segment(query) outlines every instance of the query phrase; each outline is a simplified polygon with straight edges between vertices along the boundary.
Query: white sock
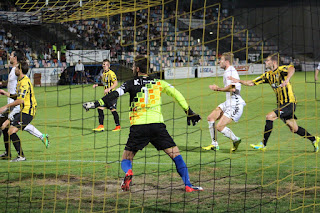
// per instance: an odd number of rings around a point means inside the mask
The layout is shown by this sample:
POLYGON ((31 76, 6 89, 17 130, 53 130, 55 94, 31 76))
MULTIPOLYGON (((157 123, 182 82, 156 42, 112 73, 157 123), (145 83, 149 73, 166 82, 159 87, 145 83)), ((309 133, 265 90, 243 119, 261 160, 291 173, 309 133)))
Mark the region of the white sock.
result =
POLYGON ((227 127, 225 127, 221 132, 223 135, 229 138, 233 141, 237 141, 238 140, 238 136, 237 138, 234 133, 233 134, 232 130, 227 127))
POLYGON ((31 124, 28 124, 24 129, 24 131, 26 131, 38 138, 42 140, 43 138, 43 134, 36 128, 31 124))
POLYGON ((214 140, 215 136, 215 130, 214 125, 215 121, 208 121, 209 127, 209 131, 211 136, 212 142, 211 144, 215 146, 218 146, 218 142, 214 140))

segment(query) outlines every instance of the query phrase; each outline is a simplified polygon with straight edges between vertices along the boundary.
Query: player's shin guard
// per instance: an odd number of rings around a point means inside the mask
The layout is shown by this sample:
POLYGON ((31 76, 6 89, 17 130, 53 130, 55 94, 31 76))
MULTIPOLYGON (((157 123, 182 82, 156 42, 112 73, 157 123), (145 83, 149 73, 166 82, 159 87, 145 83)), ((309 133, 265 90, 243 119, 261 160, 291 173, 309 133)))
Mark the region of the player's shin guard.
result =
POLYGON ((193 185, 190 182, 189 176, 188 169, 181 155, 176 156, 173 160, 175 163, 177 171, 181 177, 186 187, 187 186, 191 187, 193 185))
POLYGON ((316 140, 316 138, 309 133, 303 128, 299 126, 297 132, 294 132, 300 136, 310 140, 312 142, 316 140))
POLYGON ((273 121, 269 120, 266 120, 265 128, 264 133, 263 143, 265 147, 267 144, 268 138, 270 137, 273 127, 273 121))
POLYGON ((99 123, 99 125, 103 125, 104 123, 104 114, 102 109, 98 109, 99 123))
POLYGON ((233 141, 234 141, 238 140, 238 136, 237 138, 230 128, 226 127, 224 127, 224 128, 221 132, 223 135, 227 137, 233 141))
POLYGON ((17 134, 15 133, 11 135, 10 134, 11 141, 12 141, 15 148, 18 154, 18 155, 23 157, 24 156, 23 151, 22 149, 20 140, 17 134))
POLYGON ((209 130, 211 137, 212 141, 212 145, 216 146, 218 145, 217 142, 217 136, 216 132, 215 123, 214 121, 208 121, 209 126, 209 130))
POLYGON ((118 111, 112 111, 112 112, 116 126, 119 126, 120 125, 119 116, 117 112, 118 111))
POLYGON ((131 170, 132 168, 132 164, 131 160, 125 159, 121 161, 121 168, 126 174, 130 168, 131 170))

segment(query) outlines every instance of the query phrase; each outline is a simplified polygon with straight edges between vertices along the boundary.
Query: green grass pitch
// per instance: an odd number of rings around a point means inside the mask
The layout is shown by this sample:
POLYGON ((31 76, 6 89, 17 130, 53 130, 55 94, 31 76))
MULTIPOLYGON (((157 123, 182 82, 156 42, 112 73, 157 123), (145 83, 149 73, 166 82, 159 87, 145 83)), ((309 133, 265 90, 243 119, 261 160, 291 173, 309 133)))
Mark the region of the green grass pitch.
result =
MULTIPOLYGON (((291 133, 286 125, 280 120, 274 121, 274 129, 268 143, 268 149, 265 153, 250 149, 250 143, 259 143, 262 138, 265 121, 265 115, 276 107, 275 95, 269 85, 261 85, 254 87, 242 87, 241 95, 247 103, 240 121, 229 126, 242 141, 236 153, 230 154, 231 142, 218 132, 219 151, 204 151, 200 148, 211 143, 206 116, 225 99, 225 93, 209 91, 208 85, 214 83, 222 86, 222 78, 213 78, 172 80, 168 81, 173 85, 185 96, 193 110, 202 116, 202 121, 195 126, 187 127, 185 113, 169 96, 163 95, 163 112, 168 131, 174 138, 189 169, 191 182, 195 185, 200 185, 206 190, 199 193, 184 193, 184 186, 170 158, 150 145, 136 155, 133 165, 134 176, 131 192, 121 192, 120 184, 124 175, 120 167, 120 162, 129 131, 128 111, 129 99, 127 94, 117 101, 122 128, 121 132, 112 132, 114 125, 112 114, 105 110, 105 121, 106 131, 101 133, 93 133, 92 129, 98 125, 97 110, 86 112, 82 108, 82 102, 95 100, 102 97, 102 88, 93 89, 91 85, 82 85, 35 88, 38 105, 37 115, 32 122, 39 130, 50 135, 51 146, 47 151, 41 141, 26 132, 18 132, 27 161, 19 163, 0 162, 1 199, 0 206, 1 212, 159 212, 286 212, 290 211, 303 212, 320 212, 320 182, 319 155, 313 153, 313 147, 309 141, 291 133)), ((300 125, 316 136, 320 134, 319 103, 320 86, 309 82, 313 82, 313 72, 304 73, 296 72, 292 80, 298 103, 296 113, 300 125)), ((243 79, 252 79, 257 76, 239 76, 243 79)), ((0 97, 1 106, 6 103, 6 98, 0 97)), ((0 146, 1 152, 5 146, 0 146)), ((11 154, 15 156, 15 149, 11 154)))

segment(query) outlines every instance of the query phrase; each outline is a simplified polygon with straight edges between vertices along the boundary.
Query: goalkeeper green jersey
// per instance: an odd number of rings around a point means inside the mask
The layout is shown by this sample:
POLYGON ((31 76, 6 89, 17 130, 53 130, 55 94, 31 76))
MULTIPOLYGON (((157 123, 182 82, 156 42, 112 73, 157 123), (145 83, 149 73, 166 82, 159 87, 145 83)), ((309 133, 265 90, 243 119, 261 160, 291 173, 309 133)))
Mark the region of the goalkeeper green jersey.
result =
MULTIPOLYGON (((155 123, 164 123, 163 116, 161 110, 161 103, 162 105, 161 95, 164 93, 174 98, 182 108, 186 111, 189 107, 185 99, 182 94, 171 85, 163 80, 155 79, 151 77, 147 76, 139 76, 122 84, 120 87, 108 95, 107 96, 107 101, 110 101, 123 95, 126 93, 130 93, 130 111, 129 116, 131 125, 137 125, 155 123)), ((101 105, 105 105, 101 98, 99 101, 101 105)))

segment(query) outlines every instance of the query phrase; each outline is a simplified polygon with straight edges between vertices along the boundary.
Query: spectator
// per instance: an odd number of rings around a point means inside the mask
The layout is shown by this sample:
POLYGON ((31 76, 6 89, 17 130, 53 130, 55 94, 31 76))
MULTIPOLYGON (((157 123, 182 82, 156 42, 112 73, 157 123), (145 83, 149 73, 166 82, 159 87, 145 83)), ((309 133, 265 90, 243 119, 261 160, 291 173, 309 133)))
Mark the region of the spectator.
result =
POLYGON ((83 83, 82 82, 82 77, 84 70, 84 66, 81 62, 81 60, 79 60, 75 67, 75 69, 77 80, 77 84, 83 83))

